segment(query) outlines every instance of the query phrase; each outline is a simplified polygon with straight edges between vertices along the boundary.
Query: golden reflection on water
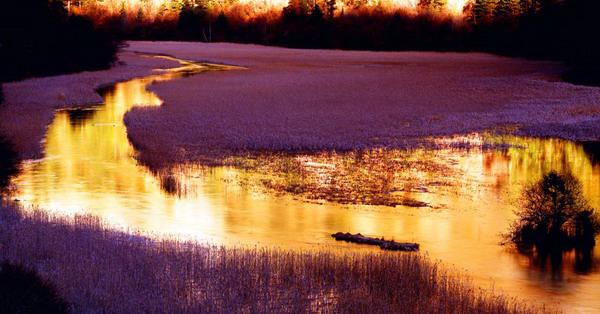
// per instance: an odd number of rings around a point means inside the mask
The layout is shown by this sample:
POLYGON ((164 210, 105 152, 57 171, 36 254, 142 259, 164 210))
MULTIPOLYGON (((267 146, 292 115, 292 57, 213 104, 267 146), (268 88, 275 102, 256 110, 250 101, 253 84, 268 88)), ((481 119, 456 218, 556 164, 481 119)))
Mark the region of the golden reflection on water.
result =
MULTIPOLYGON (((226 167, 209 168, 195 165, 174 166, 170 181, 155 176, 137 163, 123 123, 123 115, 135 106, 160 106, 162 100, 146 89, 148 84, 208 70, 211 66, 182 63, 182 67, 149 77, 117 84, 104 92, 104 104, 90 108, 58 111, 47 132, 44 159, 25 163, 22 175, 14 181, 18 185, 17 197, 25 204, 65 214, 87 213, 99 216, 118 226, 133 228, 156 234, 169 234, 226 244, 257 244, 299 248, 323 245, 344 250, 365 248, 334 242, 329 235, 336 231, 353 232, 417 242, 431 256, 470 274, 477 284, 487 287, 491 284, 516 296, 557 303, 569 310, 600 309, 600 275, 595 262, 583 270, 572 252, 566 255, 558 271, 547 271, 536 260, 516 254, 499 245, 500 237, 514 217, 513 211, 523 185, 537 180, 548 170, 570 171, 582 182, 584 191, 593 206, 600 209, 600 165, 594 164, 582 145, 564 140, 473 135, 469 137, 436 140, 449 147, 433 151, 422 149, 409 152, 375 151, 357 154, 323 154, 277 157, 249 170, 226 167), (332 192, 362 200, 381 192, 428 203, 429 207, 373 206, 317 201, 304 201, 332 192), (188 191, 179 196, 164 191, 169 182, 188 191), (482 149, 482 143, 510 143, 504 148, 482 149), (463 141, 476 146, 471 149, 452 149, 452 144, 463 141), (288 191, 290 187, 301 187, 298 193, 273 193, 273 191, 288 191)), ((600 253, 597 248, 590 259, 598 260, 600 253)))

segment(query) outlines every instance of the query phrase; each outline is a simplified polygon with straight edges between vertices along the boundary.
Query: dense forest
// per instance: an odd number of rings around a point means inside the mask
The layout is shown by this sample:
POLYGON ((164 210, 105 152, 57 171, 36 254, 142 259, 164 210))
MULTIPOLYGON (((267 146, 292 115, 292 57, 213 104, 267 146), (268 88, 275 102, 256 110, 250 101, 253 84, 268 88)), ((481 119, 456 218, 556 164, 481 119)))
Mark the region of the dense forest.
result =
POLYGON ((111 11, 104 5, 99 5, 97 0, 72 2, 74 12, 91 17, 99 26, 125 39, 220 41, 261 44, 303 48, 319 48, 385 50, 481 51, 521 57, 558 60, 567 63, 570 69, 565 75, 568 80, 584 84, 600 84, 600 62, 596 59, 600 54, 600 44, 594 38, 600 27, 600 20, 596 16, 600 9, 600 2, 595 0, 470 0, 465 2, 462 12, 449 12, 447 0, 419 0, 416 8, 396 6, 384 0, 375 2, 366 0, 290 0, 282 9, 276 6, 258 7, 233 1, 219 3, 212 0, 168 0, 152 10, 144 6, 153 2, 140 0, 138 7, 126 7, 124 1, 111 11))
POLYGON ((212 42, 223 41, 284 46, 288 47, 381 50, 481 51, 513 56, 564 61, 570 67, 564 77, 573 82, 596 85, 600 83, 600 45, 594 37, 600 28, 600 20, 596 16, 600 9, 600 2, 595 0, 468 0, 453 11, 449 10, 449 0, 419 0, 415 8, 395 5, 387 0, 290 0, 285 4, 267 4, 261 1, 253 3, 235 1, 197 0, 133 1, 111 0, 26 0, 6 2, 0 13, 0 57, 2 68, 0 80, 4 81, 33 76, 107 67, 113 62, 119 39, 184 40, 212 42))
POLYGON ((83 16, 68 14, 63 1, 55 0, 21 0, 17 1, 4 1, 0 10, 0 81, 12 81, 34 76, 39 76, 105 68, 109 67, 115 59, 115 55, 119 44, 118 39, 105 30, 98 29, 90 18, 83 16))

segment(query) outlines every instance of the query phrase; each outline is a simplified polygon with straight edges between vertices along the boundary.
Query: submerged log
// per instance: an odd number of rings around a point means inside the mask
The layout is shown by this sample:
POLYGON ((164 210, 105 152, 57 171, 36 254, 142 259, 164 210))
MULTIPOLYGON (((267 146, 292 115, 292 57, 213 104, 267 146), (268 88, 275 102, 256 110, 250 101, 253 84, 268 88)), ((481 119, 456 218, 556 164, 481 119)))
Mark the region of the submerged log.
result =
POLYGON ((379 246, 382 250, 399 251, 403 251, 414 252, 419 250, 419 243, 406 243, 396 242, 393 240, 386 240, 383 238, 377 238, 364 236, 359 233, 355 234, 338 232, 330 235, 338 241, 343 241, 353 243, 361 244, 374 245, 379 246))

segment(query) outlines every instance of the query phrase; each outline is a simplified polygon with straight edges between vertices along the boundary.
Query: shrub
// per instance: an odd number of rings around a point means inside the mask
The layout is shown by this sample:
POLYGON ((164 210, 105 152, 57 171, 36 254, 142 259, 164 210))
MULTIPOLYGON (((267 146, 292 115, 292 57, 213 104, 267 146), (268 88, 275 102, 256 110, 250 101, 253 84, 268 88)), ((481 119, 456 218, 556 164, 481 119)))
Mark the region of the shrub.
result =
MULTIPOLYGON (((12 177, 18 173, 18 157, 16 153, 12 147, 11 143, 0 136, 0 193, 4 192, 4 191, 8 186, 12 177)), ((0 197, 1 200, 1 194, 0 197)))
POLYGON ((522 196, 522 209, 517 213, 518 217, 517 221, 513 224, 507 238, 523 251, 528 251, 535 249, 539 252, 558 252, 578 248, 591 248, 595 243, 595 238, 600 232, 600 221, 583 196, 580 183, 572 176, 568 174, 560 174, 553 171, 547 174, 538 182, 525 189, 522 196))
POLYGON ((11 264, 5 261, 0 266, 0 307, 3 313, 66 313, 68 309, 67 303, 59 297, 53 286, 41 278, 35 271, 27 269, 20 265, 11 264))

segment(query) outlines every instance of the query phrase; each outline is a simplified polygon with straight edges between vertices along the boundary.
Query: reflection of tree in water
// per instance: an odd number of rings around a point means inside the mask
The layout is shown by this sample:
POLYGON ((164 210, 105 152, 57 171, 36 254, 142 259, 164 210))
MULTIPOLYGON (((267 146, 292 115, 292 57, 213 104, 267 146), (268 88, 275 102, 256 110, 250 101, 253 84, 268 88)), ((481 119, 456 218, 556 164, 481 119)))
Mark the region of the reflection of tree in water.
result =
POLYGON ((575 258, 574 271, 579 274, 588 274, 594 270, 595 261, 592 249, 582 249, 580 250, 575 250, 575 258))
POLYGON ((582 142, 582 146, 584 150, 584 151, 591 161, 593 163, 600 163, 600 142, 595 141, 597 142, 587 141, 589 142, 582 142))
POLYGON ((7 140, 0 136, 0 192, 3 192, 9 185, 11 178, 17 174, 19 169, 18 162, 18 157, 12 146, 12 144, 7 140))
POLYGON ((69 119, 69 122, 71 126, 79 126, 85 123, 86 121, 91 119, 94 114, 97 110, 96 108, 77 108, 73 109, 70 109, 66 111, 68 115, 69 119))
POLYGON ((550 272, 553 281, 562 281, 564 271, 570 269, 577 274, 584 275, 592 273, 596 268, 597 260, 594 254, 593 248, 589 247, 579 247, 566 252, 558 251, 545 251, 523 252, 520 253, 528 257, 530 266, 535 268, 543 272, 550 272))
POLYGON ((538 182, 524 189, 522 196, 521 210, 517 213, 518 218, 511 227, 510 232, 506 235, 506 239, 514 244, 520 252, 530 257, 530 263, 536 266, 541 270, 551 272, 553 281, 562 280, 564 268, 572 267, 574 272, 580 274, 586 274, 591 272, 593 268, 593 250, 596 243, 596 237, 600 232, 600 219, 583 195, 580 183, 571 174, 561 174, 551 171, 538 182))

